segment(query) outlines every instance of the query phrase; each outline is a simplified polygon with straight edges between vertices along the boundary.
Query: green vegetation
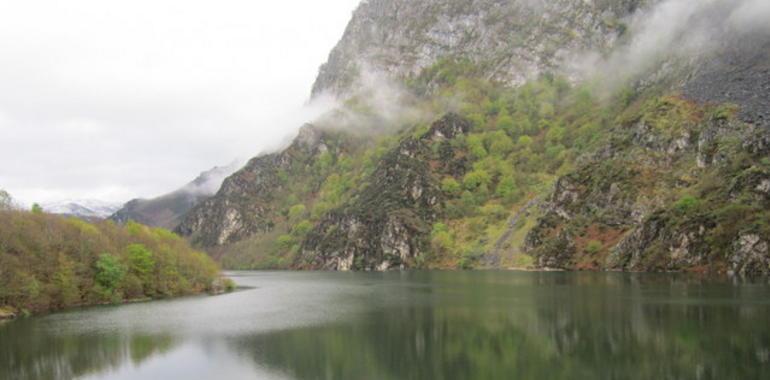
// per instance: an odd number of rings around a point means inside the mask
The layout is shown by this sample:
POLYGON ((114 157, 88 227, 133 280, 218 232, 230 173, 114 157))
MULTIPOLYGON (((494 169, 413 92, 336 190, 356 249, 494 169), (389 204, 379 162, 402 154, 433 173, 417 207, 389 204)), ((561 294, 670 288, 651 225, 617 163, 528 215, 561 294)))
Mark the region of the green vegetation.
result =
POLYGON ((594 240, 590 240, 587 244, 585 250, 588 254, 594 255, 598 253, 602 250, 603 246, 602 242, 600 241, 594 240))
MULTIPOLYGON (((326 132, 324 142, 328 149, 308 165, 300 159, 296 165, 282 171, 284 188, 270 200, 268 207, 283 210, 281 215, 269 216, 270 229, 223 248, 222 262, 225 267, 241 269, 275 269, 295 266, 307 234, 327 215, 351 207, 370 184, 379 180, 373 176, 375 169, 403 141, 425 137, 431 123, 449 111, 455 111, 473 124, 470 131, 443 142, 432 143, 422 159, 430 162, 430 173, 441 192, 443 198, 438 227, 426 228, 425 245, 429 251, 419 258, 419 265, 430 268, 469 268, 481 265, 479 258, 489 251, 506 229, 509 217, 531 199, 544 195, 557 177, 571 171, 578 155, 598 145, 603 139, 601 131, 611 125, 616 105, 601 105, 588 87, 572 87, 563 79, 548 75, 515 89, 484 79, 472 62, 449 60, 441 61, 418 76, 408 80, 408 88, 415 96, 409 107, 429 116, 426 121, 389 129, 396 132, 361 139, 349 132, 326 132), (444 166, 456 162, 455 167, 444 166)), ((366 115, 371 111, 361 99, 352 99, 345 104, 350 112, 366 115)), ((517 248, 506 244, 505 257, 510 257, 517 248)), ((400 172, 393 175, 404 176, 408 169, 397 162, 400 172)), ((362 117, 361 129, 367 129, 366 117, 362 117)))
POLYGON ((219 276, 218 266, 204 253, 194 251, 184 240, 165 230, 152 228, 133 223, 123 227, 107 222, 92 224, 78 219, 61 217, 40 212, 0 211, 0 307, 8 307, 25 312, 44 312, 84 305, 121 302, 131 300, 168 297, 214 290, 215 282, 219 276))
POLYGON ((684 196, 674 203, 674 208, 680 212, 685 213, 697 207, 700 203, 698 199, 692 196, 684 196))
MULTIPOLYGON (((383 221, 357 217, 382 210, 405 221, 419 238, 409 244, 420 247, 418 257, 406 264, 427 268, 474 268, 490 264, 484 259, 493 253, 501 266, 529 267, 541 256, 572 250, 559 258, 576 256, 562 265, 592 270, 605 266, 612 249, 638 222, 628 217, 639 211, 659 216, 668 238, 701 225, 709 226, 704 238, 726 253, 739 233, 754 232, 767 237, 766 206, 752 192, 766 176, 770 161, 741 153, 741 140, 723 138, 703 150, 727 159, 719 167, 700 169, 696 164, 697 138, 708 122, 732 125, 738 109, 731 105, 698 105, 679 96, 649 92, 640 95, 628 88, 601 102, 590 84, 574 86, 561 78, 548 74, 514 89, 479 76, 482 70, 467 61, 446 59, 406 82, 413 96, 407 106, 427 116, 425 120, 394 126, 387 133, 364 139, 350 132, 330 132, 323 139, 327 149, 318 157, 303 161, 282 172, 282 189, 265 206, 281 213, 269 217, 269 228, 223 250, 223 265, 238 269, 303 267, 300 259, 308 239, 329 241, 323 252, 334 252, 348 241, 347 226, 338 224, 315 236, 314 231, 325 222, 353 215, 366 226, 383 221), (564 206, 575 217, 565 222, 557 215, 524 216, 516 226, 511 226, 513 216, 535 199, 547 200, 556 179, 565 178, 578 192, 574 202, 564 206), (433 122, 452 111, 471 123, 470 130, 445 139, 431 135, 433 122), (425 188, 438 201, 431 214, 404 200, 415 176, 424 180, 425 188), (521 248, 529 231, 538 230, 543 244, 527 254, 521 248), (724 183, 713 178, 729 179, 734 193, 728 193, 724 183), (407 159, 398 155, 408 151, 407 159)), ((645 265, 657 265, 666 254, 663 243, 656 242, 645 265)), ((347 102, 350 112, 374 113, 360 98, 347 102)), ((365 116, 359 128, 369 128, 365 116)))

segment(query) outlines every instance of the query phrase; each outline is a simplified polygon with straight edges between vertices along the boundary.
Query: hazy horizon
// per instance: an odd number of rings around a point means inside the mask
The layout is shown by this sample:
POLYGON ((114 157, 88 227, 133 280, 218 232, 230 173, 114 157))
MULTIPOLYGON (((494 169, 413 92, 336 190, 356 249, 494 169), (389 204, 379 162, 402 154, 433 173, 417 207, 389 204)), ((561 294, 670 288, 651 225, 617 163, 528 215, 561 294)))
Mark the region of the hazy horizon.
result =
POLYGON ((108 3, 91 0, 61 2, 37 0, 5 4, 0 9, 0 108, 0 160, 6 163, 0 170, 0 186, 23 204, 53 202, 71 199, 95 199, 121 203, 135 197, 153 197, 182 186, 202 172, 276 147, 324 107, 306 107, 317 70, 341 35, 359 0, 347 0, 328 3, 301 1, 266 4, 238 1, 215 5, 206 2, 140 1, 128 3, 108 3))

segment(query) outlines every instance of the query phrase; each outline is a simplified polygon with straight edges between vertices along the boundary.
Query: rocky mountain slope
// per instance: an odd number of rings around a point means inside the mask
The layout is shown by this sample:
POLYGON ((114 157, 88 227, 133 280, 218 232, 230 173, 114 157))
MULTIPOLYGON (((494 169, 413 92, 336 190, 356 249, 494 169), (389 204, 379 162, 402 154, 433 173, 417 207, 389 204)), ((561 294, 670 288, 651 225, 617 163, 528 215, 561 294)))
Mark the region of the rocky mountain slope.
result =
POLYGON ((177 229, 230 267, 371 270, 423 267, 432 268, 525 267, 600 270, 696 270, 753 275, 770 273, 768 194, 770 171, 767 113, 770 96, 768 77, 770 30, 752 23, 760 14, 754 0, 701 2, 691 1, 458 1, 446 0, 388 1, 368 0, 360 4, 343 37, 320 72, 312 93, 332 92, 345 100, 342 108, 317 125, 303 128, 294 143, 283 151, 258 157, 225 181, 218 194, 191 209, 177 229), (394 82, 409 101, 395 105, 386 98, 373 100, 373 94, 394 90, 381 78, 394 82), (377 122, 393 124, 385 133, 366 135, 371 114, 390 113, 377 122), (422 117, 405 120, 406 114, 422 117))
POLYGON ((407 137, 382 157, 368 179, 367 184, 356 190, 349 201, 324 215, 305 238, 302 244, 302 264, 309 268, 343 270, 358 269, 379 270, 413 267, 417 259, 429 249, 425 238, 443 209, 444 195, 441 189, 441 178, 462 177, 468 168, 462 153, 451 148, 450 141, 470 131, 470 122, 454 114, 449 114, 434 123, 425 133, 415 137, 407 137))
POLYGON ((484 68, 486 77, 511 85, 519 85, 543 73, 560 69, 578 53, 585 51, 607 51, 625 31, 624 19, 651 1, 640 0, 588 1, 561 0, 547 1, 519 0, 394 0, 366 0, 358 7, 341 40, 332 51, 326 64, 322 66, 313 88, 313 95, 325 92, 344 93, 357 83, 362 71, 382 72, 394 78, 405 79, 417 75, 441 59, 462 57, 469 59, 476 65, 484 68))
POLYGON ((223 180, 237 169, 238 164, 232 164, 227 166, 217 167, 202 173, 194 180, 176 191, 151 199, 134 199, 107 215, 112 220, 122 224, 132 220, 149 226, 173 229, 180 223, 182 217, 196 205, 216 193, 223 180))

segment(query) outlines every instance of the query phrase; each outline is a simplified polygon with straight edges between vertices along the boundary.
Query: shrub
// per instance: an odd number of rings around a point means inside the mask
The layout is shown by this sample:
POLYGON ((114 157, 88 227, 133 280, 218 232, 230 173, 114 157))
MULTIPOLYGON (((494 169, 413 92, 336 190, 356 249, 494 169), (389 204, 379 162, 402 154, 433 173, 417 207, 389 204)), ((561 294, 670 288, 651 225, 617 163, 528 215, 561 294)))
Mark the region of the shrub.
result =
POLYGON ((290 235, 282 235, 278 237, 276 241, 279 247, 283 249, 290 249, 294 242, 294 238, 290 235))
POLYGON ((598 253, 603 249, 603 245, 602 242, 595 240, 590 240, 587 244, 585 248, 586 252, 592 255, 594 255, 598 253))
POLYGON ((482 170, 475 170, 466 174, 463 179, 463 186, 468 190, 473 190, 483 185, 488 185, 491 180, 490 175, 486 171, 482 170))
POLYGON ((291 207, 288 212, 288 216, 290 220, 296 220, 299 218, 304 216, 306 211, 306 207, 302 204, 296 204, 291 207))
POLYGON ((462 190, 460 185, 454 178, 450 177, 445 177, 441 183, 441 188, 443 192, 449 195, 454 196, 459 195, 462 190))
POLYGON ((312 229, 313 225, 309 220, 303 220, 292 227, 292 235, 299 237, 303 237, 312 229))
POLYGON ((674 205, 674 209, 680 212, 684 213, 689 211, 695 208, 699 205, 700 201, 696 198, 692 196, 687 195, 679 199, 674 205))

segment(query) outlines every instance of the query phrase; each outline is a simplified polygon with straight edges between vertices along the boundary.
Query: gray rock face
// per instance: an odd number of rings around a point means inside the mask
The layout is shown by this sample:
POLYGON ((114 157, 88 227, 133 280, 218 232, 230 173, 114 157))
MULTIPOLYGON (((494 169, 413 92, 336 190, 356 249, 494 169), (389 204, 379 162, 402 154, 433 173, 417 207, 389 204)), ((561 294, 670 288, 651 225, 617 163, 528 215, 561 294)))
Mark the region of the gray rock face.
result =
POLYGON ((684 86, 684 94, 690 98, 704 102, 729 102, 740 105, 739 115, 744 121, 756 125, 770 128, 770 64, 770 34, 756 34, 749 36, 743 36, 724 41, 724 46, 700 66, 684 86))
POLYGON ((348 202, 339 208, 328 213, 307 236, 302 247, 303 267, 314 269, 337 270, 384 270, 409 267, 418 256, 425 251, 426 238, 441 209, 443 196, 433 172, 437 170, 446 173, 463 174, 462 163, 454 162, 450 155, 435 168, 430 168, 429 161, 434 153, 430 149, 431 144, 439 144, 469 131, 470 122, 451 113, 435 122, 426 134, 417 139, 408 137, 382 159, 368 181, 370 185, 362 189, 348 202))
POLYGON ((770 252, 767 237, 763 238, 755 234, 746 234, 741 236, 734 242, 734 252, 730 260, 730 267, 731 272, 744 276, 765 275, 770 274, 770 252))
POLYGON ((622 19, 649 1, 639 0, 552 0, 546 1, 514 0, 364 0, 355 12, 341 40, 332 51, 326 64, 322 66, 312 91, 314 95, 327 91, 337 94, 346 92, 364 70, 376 70, 397 79, 416 75, 442 58, 466 58, 484 67, 489 77, 510 84, 519 84, 540 74, 561 67, 575 53, 588 50, 606 51, 624 30, 622 19))

